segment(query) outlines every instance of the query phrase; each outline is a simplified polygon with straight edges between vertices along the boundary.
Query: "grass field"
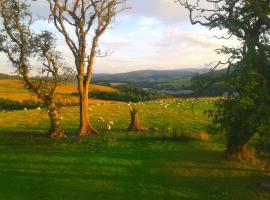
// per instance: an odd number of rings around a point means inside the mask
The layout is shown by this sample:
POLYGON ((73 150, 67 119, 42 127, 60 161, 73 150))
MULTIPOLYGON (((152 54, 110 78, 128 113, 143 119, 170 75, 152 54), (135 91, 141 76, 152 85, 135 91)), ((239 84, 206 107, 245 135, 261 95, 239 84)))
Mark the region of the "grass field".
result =
POLYGON ((96 119, 102 116, 106 122, 114 121, 113 131, 106 131, 103 135, 80 139, 76 137, 78 126, 78 107, 63 107, 63 125, 69 136, 66 140, 52 140, 46 137, 46 133, 49 123, 46 110, 31 110, 0 113, 0 200, 19 199, 25 200, 38 199, 112 199, 119 200, 123 199, 187 200, 266 200, 270 199, 270 191, 260 187, 260 183, 270 180, 270 171, 267 156, 259 162, 245 163, 232 162, 224 160, 225 141, 222 135, 211 135, 208 141, 188 140, 182 135, 200 135, 201 132, 205 132, 209 119, 202 112, 212 107, 212 99, 202 99, 196 100, 194 114, 191 109, 192 100, 179 100, 175 103, 172 99, 155 102, 147 102, 134 105, 138 107, 141 123, 146 127, 162 130, 166 129, 165 135, 158 131, 149 131, 141 133, 126 133, 129 122, 129 113, 127 104, 123 103, 111 102, 105 104, 96 100, 96 105, 92 106, 91 115, 92 124, 100 130, 104 130, 105 124, 96 119), (172 132, 173 127, 182 127, 181 131, 177 131, 175 136, 172 132))
MULTIPOLYGON (((29 93, 29 91, 25 89, 25 88, 22 81, 20 80, 7 80, 3 79, 5 80, 0 80, 0 98, 19 101, 27 100, 38 101, 37 97, 33 94, 29 93)), ((61 85, 60 85, 57 90, 57 96, 60 101, 63 102, 71 103, 78 102, 78 98, 71 94, 77 93, 77 88, 75 82, 74 84, 70 83, 65 83, 61 85)), ((117 90, 111 87, 92 84, 91 90, 95 90, 105 92, 117 92, 117 90)))

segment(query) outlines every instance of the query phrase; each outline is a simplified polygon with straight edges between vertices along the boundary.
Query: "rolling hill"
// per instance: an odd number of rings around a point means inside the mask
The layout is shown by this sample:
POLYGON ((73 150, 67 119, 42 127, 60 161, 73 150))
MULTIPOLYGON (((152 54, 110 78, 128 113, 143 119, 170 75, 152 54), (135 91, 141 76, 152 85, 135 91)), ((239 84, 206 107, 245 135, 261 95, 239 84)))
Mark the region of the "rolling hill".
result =
MULTIPOLYGON (((32 93, 27 90, 24 86, 22 81, 20 80, 14 80, 7 79, 3 80, 0 80, 0 99, 5 99, 17 101, 21 102, 22 101, 27 100, 38 101, 38 98, 32 93)), ((77 88, 76 84, 72 83, 66 83, 61 85, 60 85, 57 90, 57 98, 61 99, 61 101, 65 102, 74 103, 78 102, 78 97, 73 93, 77 93, 77 88)), ((111 87, 92 84, 90 90, 95 91, 106 92, 110 93, 111 92, 118 92, 118 90, 114 88, 111 87)))
POLYGON ((94 74, 93 79, 94 82, 120 82, 135 83, 140 82, 138 83, 145 82, 149 82, 147 83, 156 82, 162 82, 170 79, 183 78, 191 78, 197 75, 207 72, 205 69, 179 69, 177 70, 146 70, 134 71, 125 73, 113 74, 94 74))

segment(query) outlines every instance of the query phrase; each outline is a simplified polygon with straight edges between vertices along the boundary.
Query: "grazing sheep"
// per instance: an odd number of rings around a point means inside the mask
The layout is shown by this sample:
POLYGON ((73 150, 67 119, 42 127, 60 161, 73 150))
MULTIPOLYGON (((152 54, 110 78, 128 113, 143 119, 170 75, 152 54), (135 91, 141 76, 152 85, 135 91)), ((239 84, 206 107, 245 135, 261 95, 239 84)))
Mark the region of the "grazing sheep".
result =
POLYGON ((98 121, 100 121, 105 122, 104 118, 100 116, 97 117, 98 121))
POLYGON ((112 128, 112 125, 108 124, 107 125, 107 129, 109 132, 112 128))

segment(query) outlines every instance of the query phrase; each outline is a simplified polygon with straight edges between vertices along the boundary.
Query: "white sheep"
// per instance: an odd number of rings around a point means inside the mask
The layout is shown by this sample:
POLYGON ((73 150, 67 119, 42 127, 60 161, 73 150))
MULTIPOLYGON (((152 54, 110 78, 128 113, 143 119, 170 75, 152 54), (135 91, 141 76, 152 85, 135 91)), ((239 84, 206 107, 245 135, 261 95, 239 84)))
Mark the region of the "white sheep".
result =
POLYGON ((112 125, 108 124, 107 125, 107 129, 109 132, 112 128, 112 125))
POLYGON ((104 118, 100 116, 97 117, 98 121, 100 121, 105 122, 104 118))

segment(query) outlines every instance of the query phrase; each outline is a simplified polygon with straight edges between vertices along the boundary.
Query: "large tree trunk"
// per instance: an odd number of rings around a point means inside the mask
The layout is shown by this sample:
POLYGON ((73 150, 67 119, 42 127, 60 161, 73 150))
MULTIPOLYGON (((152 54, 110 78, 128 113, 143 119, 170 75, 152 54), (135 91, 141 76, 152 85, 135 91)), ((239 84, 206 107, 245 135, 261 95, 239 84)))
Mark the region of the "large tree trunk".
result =
POLYGON ((128 128, 128 131, 141 131, 146 130, 141 126, 138 115, 138 110, 136 108, 132 108, 130 105, 129 107, 131 119, 130 124, 128 128))
POLYGON ((244 160, 250 160, 254 159, 255 156, 253 151, 251 151, 248 147, 248 143, 252 137, 253 135, 254 134, 241 135, 244 133, 238 133, 237 136, 231 137, 229 137, 227 145, 227 152, 226 152, 228 160, 235 160, 239 161, 244 160))
POLYGON ((89 111, 88 96, 88 92, 81 94, 80 95, 80 135, 81 137, 88 136, 94 134, 99 134, 99 132, 92 127, 90 123, 89 116, 89 111))
POLYGON ((54 102, 50 102, 48 105, 49 114, 50 122, 50 128, 49 133, 52 139, 53 138, 61 138, 66 137, 64 130, 62 128, 62 122, 61 124, 62 118, 60 113, 57 109, 57 107, 55 103, 54 102))

